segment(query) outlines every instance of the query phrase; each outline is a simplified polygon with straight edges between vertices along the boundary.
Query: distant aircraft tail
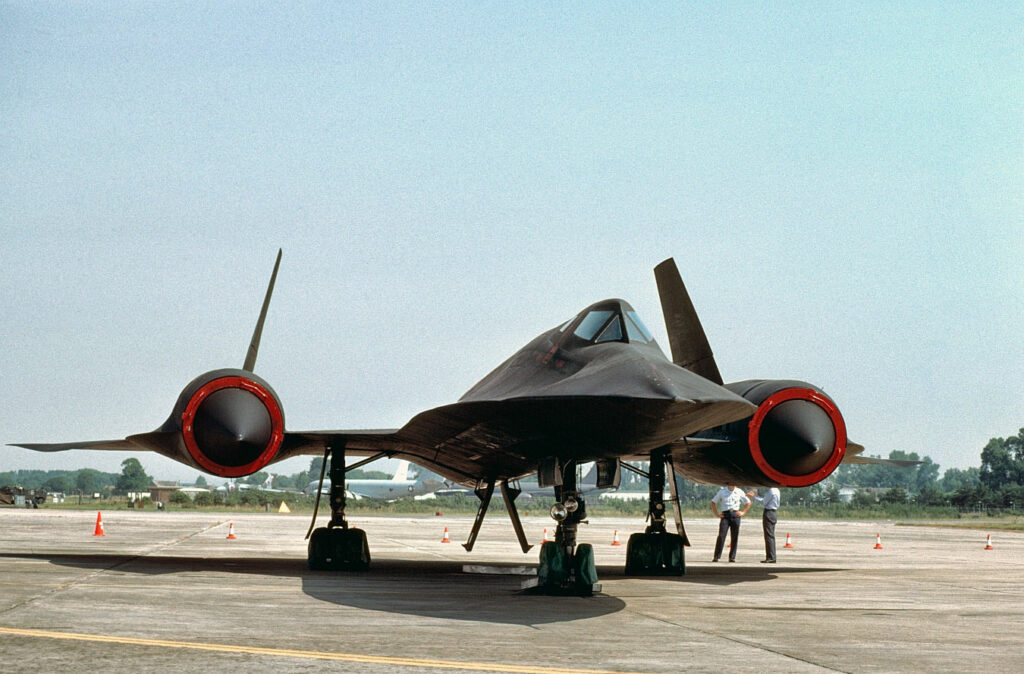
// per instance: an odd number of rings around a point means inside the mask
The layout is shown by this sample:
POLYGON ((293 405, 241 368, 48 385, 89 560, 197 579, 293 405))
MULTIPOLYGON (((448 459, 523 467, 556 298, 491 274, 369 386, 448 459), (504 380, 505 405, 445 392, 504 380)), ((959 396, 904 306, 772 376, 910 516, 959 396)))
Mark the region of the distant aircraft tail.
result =
POLYGON ((409 462, 401 459, 397 468, 391 480, 395 482, 408 480, 409 462))
POLYGON ((669 338, 672 357, 674 363, 720 385, 723 381, 718 369, 705 333, 684 285, 674 259, 670 258, 656 266, 654 271, 661 301, 665 323, 669 338))

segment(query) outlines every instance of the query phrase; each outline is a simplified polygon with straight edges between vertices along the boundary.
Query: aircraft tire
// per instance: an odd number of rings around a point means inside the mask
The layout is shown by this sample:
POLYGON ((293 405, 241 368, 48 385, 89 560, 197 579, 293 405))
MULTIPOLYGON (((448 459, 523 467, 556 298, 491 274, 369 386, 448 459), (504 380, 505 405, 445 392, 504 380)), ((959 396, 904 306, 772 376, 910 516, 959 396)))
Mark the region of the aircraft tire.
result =
POLYGON ((365 531, 354 529, 340 530, 343 535, 338 537, 338 545, 341 549, 341 557, 343 561, 342 570, 359 571, 365 571, 369 568, 370 560, 370 554, 367 537, 365 531))
POLYGON ((663 533, 636 533, 631 535, 627 543, 626 575, 644 576, 659 575, 683 575, 685 571, 685 556, 682 538, 679 534, 663 533))
POLYGON ((366 535, 364 531, 359 529, 337 529, 319 528, 313 532, 309 542, 307 560, 310 570, 333 570, 364 571, 369 568, 370 554, 366 535))
POLYGON ((307 551, 307 561, 309 569, 314 570, 330 570, 331 568, 329 560, 330 556, 330 543, 331 541, 330 530, 326 528, 317 528, 313 532, 309 540, 307 551))

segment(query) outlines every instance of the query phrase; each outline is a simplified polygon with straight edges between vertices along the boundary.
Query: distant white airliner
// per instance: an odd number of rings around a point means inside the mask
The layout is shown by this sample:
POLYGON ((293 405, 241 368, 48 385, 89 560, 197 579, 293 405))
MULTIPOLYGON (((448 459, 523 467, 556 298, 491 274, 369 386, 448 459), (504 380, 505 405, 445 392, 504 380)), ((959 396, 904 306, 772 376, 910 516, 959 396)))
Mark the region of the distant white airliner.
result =
MULTIPOLYGON (((364 498, 376 500, 394 500, 431 493, 445 486, 443 481, 439 479, 408 479, 409 462, 401 460, 395 473, 390 479, 345 479, 345 486, 348 497, 357 500, 364 498)), ((316 492, 318 481, 314 480, 308 483, 305 492, 309 494, 316 492)), ((325 494, 329 493, 329 482, 326 482, 321 493, 325 494)))

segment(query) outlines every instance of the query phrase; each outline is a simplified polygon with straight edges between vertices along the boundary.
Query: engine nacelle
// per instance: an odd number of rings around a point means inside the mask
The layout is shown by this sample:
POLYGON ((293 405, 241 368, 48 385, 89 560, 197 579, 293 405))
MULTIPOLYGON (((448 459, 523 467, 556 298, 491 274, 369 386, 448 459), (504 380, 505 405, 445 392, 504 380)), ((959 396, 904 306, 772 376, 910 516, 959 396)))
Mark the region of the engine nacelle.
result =
POLYGON ((751 458, 767 478, 787 487, 800 487, 812 485, 828 477, 838 466, 845 454, 847 440, 845 422, 833 401, 819 389, 803 382, 767 380, 758 382, 742 382, 733 385, 732 390, 758 406, 757 412, 746 423, 747 443, 751 458))
POLYGON ((676 462, 677 471, 691 479, 706 483, 800 487, 812 485, 828 477, 839 465, 845 454, 847 442, 845 423, 836 405, 823 391, 805 382, 786 380, 750 380, 725 385, 729 390, 758 406, 752 417, 704 432, 697 435, 715 440, 716 444, 693 451, 676 462))
POLYGON ((284 415, 279 399, 269 384, 252 373, 244 370, 225 369, 209 372, 196 378, 182 391, 168 420, 160 430, 179 430, 182 447, 188 455, 182 457, 204 471, 222 477, 239 477, 257 472, 273 460, 280 448, 284 438, 284 415))

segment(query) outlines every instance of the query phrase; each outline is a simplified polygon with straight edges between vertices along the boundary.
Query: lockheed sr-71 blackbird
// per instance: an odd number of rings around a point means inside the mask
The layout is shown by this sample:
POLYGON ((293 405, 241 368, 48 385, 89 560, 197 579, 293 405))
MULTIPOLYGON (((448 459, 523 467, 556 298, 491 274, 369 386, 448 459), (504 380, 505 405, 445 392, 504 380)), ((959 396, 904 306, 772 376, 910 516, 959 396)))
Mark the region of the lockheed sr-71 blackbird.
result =
POLYGON ((216 370, 200 375, 184 388, 167 420, 158 429, 118 440, 18 445, 36 450, 99 449, 152 451, 219 477, 250 475, 271 463, 299 455, 331 455, 330 523, 309 535, 308 562, 312 569, 364 570, 371 560, 365 531, 348 526, 345 516, 345 472, 382 456, 408 460, 476 491, 481 503, 465 548, 471 551, 495 487, 499 487, 524 554, 529 548, 515 506, 519 478, 537 473, 539 486, 554 489, 551 515, 557 522, 555 540, 542 544, 538 577, 542 592, 589 595, 597 580, 591 545, 576 543, 577 526, 586 516, 586 505, 577 485, 577 464, 596 461, 599 488, 617 487, 623 467, 649 477, 649 526, 628 538, 626 573, 638 575, 683 574, 686 537, 676 498, 665 499, 664 488, 676 495, 676 474, 703 483, 786 487, 807 486, 827 478, 842 461, 876 461, 857 456, 864 448, 848 442, 843 418, 834 402, 819 387, 793 380, 754 380, 723 384, 702 327, 673 260, 667 260, 654 268, 673 358, 666 357, 629 303, 616 298, 594 303, 558 327, 541 334, 473 386, 458 402, 419 413, 398 430, 287 431, 281 401, 269 384, 252 372, 281 257, 280 250, 243 368, 216 370), (674 505, 677 534, 666 530, 666 503, 674 505), (629 461, 650 460, 649 471, 642 471, 629 461), (345 456, 364 456, 368 459, 346 466, 345 456))

